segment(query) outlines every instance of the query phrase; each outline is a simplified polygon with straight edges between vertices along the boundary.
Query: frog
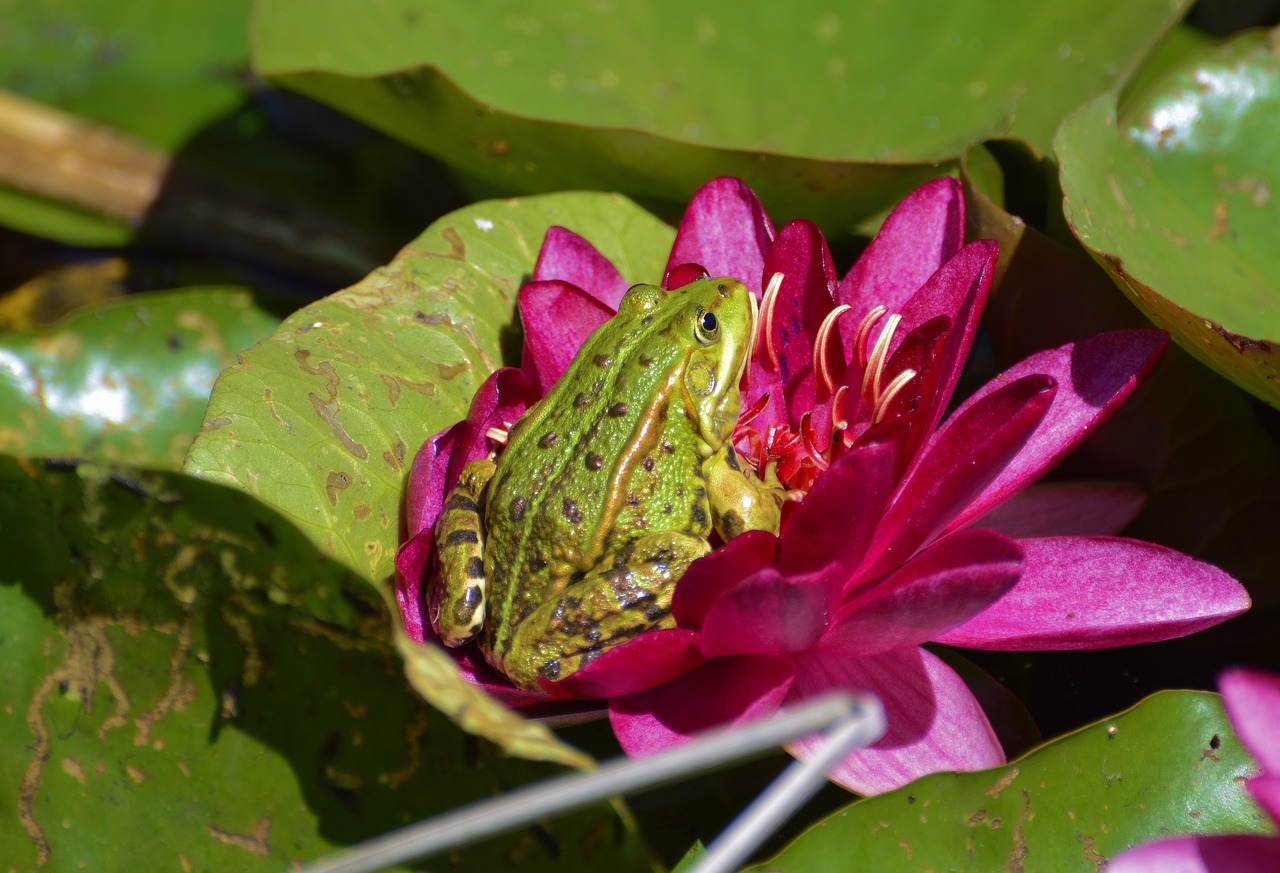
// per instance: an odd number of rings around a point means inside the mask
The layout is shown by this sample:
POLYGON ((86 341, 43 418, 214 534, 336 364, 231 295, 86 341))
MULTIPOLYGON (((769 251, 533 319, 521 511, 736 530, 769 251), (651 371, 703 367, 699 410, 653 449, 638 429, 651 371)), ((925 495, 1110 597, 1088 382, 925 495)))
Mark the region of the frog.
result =
POLYGON ((737 460, 732 437, 741 409, 741 379, 754 347, 758 306, 754 293, 736 278, 702 278, 670 291, 651 284, 634 285, 622 296, 617 313, 589 336, 550 391, 512 425, 499 455, 469 462, 446 497, 435 528, 438 572, 432 591, 435 630, 445 646, 458 647, 475 641, 489 664, 520 688, 540 690, 649 629, 674 627, 671 605, 675 584, 694 561, 710 552, 712 532, 726 542, 750 529, 778 533, 785 491, 770 468, 760 475, 737 460))

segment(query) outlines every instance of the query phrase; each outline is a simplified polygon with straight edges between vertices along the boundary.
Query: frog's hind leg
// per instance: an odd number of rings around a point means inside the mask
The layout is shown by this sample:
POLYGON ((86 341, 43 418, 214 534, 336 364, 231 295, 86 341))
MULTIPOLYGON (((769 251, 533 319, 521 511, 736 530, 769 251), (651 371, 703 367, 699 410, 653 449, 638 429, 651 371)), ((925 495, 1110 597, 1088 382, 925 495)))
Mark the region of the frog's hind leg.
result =
POLYGON ((661 533, 639 538, 529 615, 516 630, 503 669, 514 682, 525 687, 539 688, 537 680, 563 678, 607 649, 627 641, 650 628, 675 626, 670 607, 676 582, 693 561, 711 551, 705 538, 679 533, 661 533))
POLYGON ((486 580, 483 568, 484 529, 483 524, 483 508, 485 487, 494 474, 495 464, 486 458, 469 463, 464 467, 458 483, 445 500, 435 530, 435 543, 440 566, 435 627, 443 643, 451 647, 461 646, 475 637, 483 625, 486 611, 486 580))

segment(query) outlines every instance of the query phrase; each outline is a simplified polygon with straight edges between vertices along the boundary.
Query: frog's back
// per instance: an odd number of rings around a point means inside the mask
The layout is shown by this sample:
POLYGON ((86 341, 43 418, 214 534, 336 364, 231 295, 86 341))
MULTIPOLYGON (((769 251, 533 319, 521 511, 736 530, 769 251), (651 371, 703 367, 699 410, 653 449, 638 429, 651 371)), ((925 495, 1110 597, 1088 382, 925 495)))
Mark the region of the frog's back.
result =
MULTIPOLYGON (((628 330, 608 329, 612 322, 592 334, 549 394, 519 420, 498 463, 487 503, 487 518, 502 517, 485 546, 485 569, 494 608, 507 613, 488 623, 488 628, 514 628, 527 614, 642 533, 681 531, 706 536, 710 530, 703 461, 709 449, 700 440, 682 385, 688 344, 679 334, 679 318, 665 313, 654 319, 637 318, 628 330)), ((491 644, 501 651, 508 641, 496 638, 491 644)))

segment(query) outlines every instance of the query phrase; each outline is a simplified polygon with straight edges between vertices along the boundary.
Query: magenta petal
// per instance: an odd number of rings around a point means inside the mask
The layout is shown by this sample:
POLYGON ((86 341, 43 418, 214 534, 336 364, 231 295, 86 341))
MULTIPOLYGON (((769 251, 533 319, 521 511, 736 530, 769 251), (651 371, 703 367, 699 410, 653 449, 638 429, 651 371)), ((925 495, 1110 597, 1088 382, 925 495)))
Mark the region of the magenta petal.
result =
POLYGON ((508 367, 496 370, 483 382, 473 397, 463 430, 459 434, 456 447, 451 454, 448 475, 449 481, 456 481, 466 464, 490 455, 490 438, 487 433, 493 428, 508 428, 515 423, 528 407, 537 402, 542 396, 534 387, 521 369, 508 367))
POLYGON ((1249 780, 1246 784, 1246 788, 1258 804, 1263 808, 1273 821, 1280 822, 1280 776, 1262 776, 1249 780))
POLYGON ((879 232, 839 285, 836 303, 846 303, 854 307, 849 319, 854 327, 874 305, 883 304, 892 312, 899 312, 907 301, 960 247, 963 241, 965 218, 963 191, 958 180, 946 176, 922 185, 906 197, 886 218, 879 232))
POLYGON ((703 664, 707 660, 698 650, 699 634, 692 630, 673 628, 651 630, 626 643, 604 651, 601 655, 558 682, 546 682, 549 692, 563 694, 579 699, 610 698, 638 692, 672 680, 703 664))
MULTIPOLYGON (((763 281, 768 285, 775 273, 784 276, 769 312, 761 312, 762 319, 768 316, 767 324, 762 321, 761 330, 768 328, 768 335, 761 337, 761 347, 757 347, 757 356, 767 356, 771 347, 776 357, 776 369, 783 384, 789 384, 805 370, 812 367, 813 344, 823 320, 832 309, 836 277, 828 246, 817 226, 806 220, 795 220, 783 227, 769 251, 763 267, 763 281)), ((841 360, 834 366, 837 373, 843 370, 845 361, 841 360)), ((792 427, 798 423, 799 416, 798 412, 792 416, 792 427)))
POLYGON ((1025 567, 1016 587, 988 609, 953 630, 936 638, 938 642, 980 649, 1011 650, 1091 649, 1165 640, 1204 629, 1245 611, 1250 603, 1247 591, 1226 572, 1176 551, 1157 545, 1128 539, 1063 537, 1021 540, 1025 567))
POLYGON ((955 416, 1012 381, 1031 374, 1047 374, 1057 381, 1059 388, 1047 412, 1019 453, 951 525, 961 527, 1047 472, 1106 420, 1127 398, 1152 369, 1169 341, 1165 332, 1152 330, 1126 330, 1101 334, 1082 341, 1035 354, 994 379, 962 404, 955 416))
POLYGON ((841 457, 821 476, 789 519, 778 542, 777 566, 783 573, 796 574, 815 571, 834 559, 846 570, 851 570, 862 561, 893 488, 896 453, 892 443, 860 444, 841 457))
POLYGON ((1280 838, 1252 835, 1215 835, 1209 836, 1176 838, 1146 844, 1124 852, 1113 859, 1106 865, 1106 873, 1272 873, 1280 869, 1280 838))
MULTIPOLYGON (((833 691, 867 691, 879 697, 884 707, 888 726, 887 734, 873 745, 846 755, 830 777, 853 791, 868 795, 895 789, 917 778, 937 771, 969 771, 989 768, 1004 763, 1003 751, 978 703, 961 678, 951 668, 929 652, 913 647, 857 658, 812 655, 796 661, 796 678, 788 703, 833 691)), ((800 758, 817 750, 822 739, 808 738, 789 747, 800 758)))
POLYGON ((1219 680, 1219 687, 1224 699, 1225 706, 1237 734, 1265 773, 1280 778, 1280 685, 1280 676, 1250 668, 1234 668, 1224 672, 1219 680))
POLYGON ((696 734, 720 726, 734 726, 772 715, 786 696, 793 680, 794 672, 789 660, 762 656, 740 656, 714 660, 669 683, 639 693, 613 698, 610 702, 610 721, 621 746, 628 755, 637 757, 655 753, 687 741, 696 734))
POLYGON ((801 652, 811 647, 825 632, 839 601, 842 576, 833 572, 821 572, 800 576, 784 576, 770 566, 761 570, 730 588, 718 597, 705 616, 702 627, 702 652, 711 657, 738 655, 786 655, 801 652))
POLYGON ((757 284, 762 274, 765 256, 774 237, 774 229, 757 197, 746 184, 736 178, 718 177, 704 184, 695 194, 682 217, 667 265, 667 270, 685 263, 695 263, 704 267, 710 275, 736 277, 758 293, 761 289, 757 284))
POLYGON ((591 333, 611 318, 615 312, 575 285, 559 281, 526 282, 519 291, 519 303, 524 332, 523 369, 541 394, 546 394, 568 367, 579 348, 591 333))
POLYGON ((1055 536, 1103 536, 1116 534, 1137 515, 1146 502, 1147 490, 1138 482, 1116 481, 1095 482, 1042 482, 1032 485, 996 506, 970 525, 993 529, 1013 538, 1055 536))
POLYGON ((686 263, 672 267, 667 270, 663 280, 662 287, 672 291, 697 280, 708 277, 708 271, 699 264, 686 263))
POLYGON ((825 654, 859 656, 921 644, 963 622, 984 609, 1013 587, 1020 573, 1022 552, 1015 542, 993 531, 974 530, 959 532, 941 540, 845 606, 835 624, 817 647, 825 654))
POLYGON ((914 465, 883 520, 872 553, 879 556, 867 574, 876 575, 898 565, 945 528, 997 474, 1010 457, 1017 452, 1052 400, 1054 388, 1051 378, 1032 375, 1005 386, 961 414, 953 415, 914 465))
POLYGON ((695 561, 678 581, 673 597, 672 612, 680 627, 699 627, 714 602, 722 593, 757 571, 772 566, 778 537, 764 531, 746 531, 721 548, 695 561))
POLYGON ((615 311, 628 286, 613 264, 588 241, 574 232, 559 226, 552 226, 546 232, 532 276, 532 281, 561 280, 581 288, 601 303, 615 311))

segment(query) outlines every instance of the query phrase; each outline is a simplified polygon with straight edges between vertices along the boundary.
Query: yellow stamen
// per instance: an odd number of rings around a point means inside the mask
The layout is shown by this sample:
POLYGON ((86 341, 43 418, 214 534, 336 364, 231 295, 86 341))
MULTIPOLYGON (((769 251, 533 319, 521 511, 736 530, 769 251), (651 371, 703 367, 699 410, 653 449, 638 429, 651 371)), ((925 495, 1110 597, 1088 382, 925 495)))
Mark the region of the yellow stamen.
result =
POLYGON ((871 420, 872 424, 878 423, 883 417, 889 406, 895 398, 917 375, 916 370, 908 369, 898 374, 886 387, 883 394, 875 403, 871 420))
POLYGON ((505 446, 508 440, 509 429, 511 425, 509 423, 506 428, 494 427, 489 428, 486 432, 486 437, 491 440, 505 446))
POLYGON ((881 392, 881 380, 884 367, 887 362, 889 348, 893 335, 902 319, 901 315, 896 313, 889 316, 869 356, 862 386, 864 393, 873 404, 877 402, 881 392))
POLYGON ((773 369, 777 370, 779 362, 773 343, 772 328, 773 312, 780 287, 785 275, 776 271, 771 278, 763 294, 762 309, 762 318, 760 329, 763 336, 766 360, 773 369))
POLYGON ((855 355, 859 366, 866 368, 868 359, 867 352, 867 345, 871 331, 883 315, 888 311, 885 305, 877 305, 866 314, 860 323, 855 335, 854 344, 855 355))
POLYGON ((749 352, 743 367, 743 372, 740 380, 741 392, 745 394, 749 391, 750 383, 751 362, 754 358, 756 350, 758 336, 759 318, 759 305, 753 292, 748 294, 751 313, 751 336, 749 352))
POLYGON ((813 355, 813 369, 818 382, 826 393, 830 393, 834 388, 834 379, 828 363, 829 338, 839 317, 852 308, 849 304, 841 304, 827 314, 820 327, 814 344, 813 355))

